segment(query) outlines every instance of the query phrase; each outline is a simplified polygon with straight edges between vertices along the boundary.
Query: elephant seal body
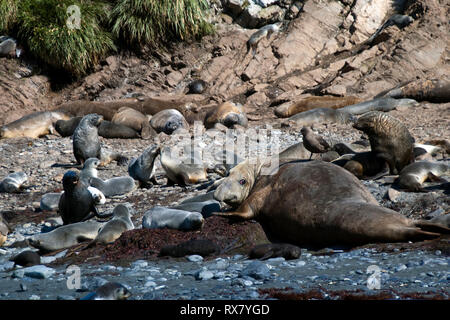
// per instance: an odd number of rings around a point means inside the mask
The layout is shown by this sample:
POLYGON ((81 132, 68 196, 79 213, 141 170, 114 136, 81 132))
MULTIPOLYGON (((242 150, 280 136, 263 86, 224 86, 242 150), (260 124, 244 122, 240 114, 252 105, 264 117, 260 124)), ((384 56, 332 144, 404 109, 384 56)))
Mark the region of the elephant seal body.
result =
POLYGON ((130 162, 128 168, 128 172, 130 176, 136 180, 138 180, 141 186, 147 186, 151 184, 149 183, 157 184, 155 176, 155 161, 160 152, 160 147, 156 144, 152 144, 150 147, 146 148, 142 154, 137 158, 133 158, 130 162))
POLYGON ((0 182, 0 193, 2 192, 11 193, 20 191, 20 190, 22 186, 28 179, 27 175, 23 172, 15 172, 10 174, 1 181, 0 182))
POLYGON ((167 208, 159 206, 156 206, 146 212, 145 213, 142 223, 143 228, 153 229, 158 228, 168 228, 182 230, 193 230, 201 228, 203 226, 204 220, 203 216, 197 212, 192 212, 181 210, 167 208))
POLYGON ((211 110, 206 114, 204 122, 205 128, 208 129, 213 128, 216 123, 222 124, 229 128, 232 128, 236 125, 240 125, 247 128, 248 123, 248 119, 244 112, 242 105, 229 102, 225 102, 211 110))
POLYGON ((105 224, 91 219, 90 221, 80 222, 59 227, 52 231, 35 235, 29 238, 30 244, 34 247, 46 252, 50 252, 70 247, 78 244, 83 241, 95 239, 101 227, 105 224))
POLYGON ((258 245, 251 249, 248 255, 250 259, 256 259, 265 260, 271 258, 282 257, 288 260, 295 259, 299 258, 301 254, 301 250, 299 247, 286 243, 270 243, 268 244, 264 244, 258 245))
POLYGON ((179 129, 184 129, 189 130, 189 125, 182 114, 178 110, 174 109, 166 109, 168 110, 163 110, 155 114, 150 120, 150 124, 154 130, 158 133, 163 132, 170 135, 175 131, 179 129))
POLYGON ((129 203, 120 204, 115 207, 113 211, 113 218, 104 225, 100 230, 97 236, 93 241, 88 247, 89 247, 95 244, 107 244, 113 242, 120 237, 123 232, 134 229, 134 225, 131 219, 134 211, 129 203))
POLYGON ((122 107, 115 113, 111 121, 112 123, 117 124, 123 125, 133 129, 140 133, 143 139, 148 139, 151 137, 156 135, 156 133, 149 123, 150 117, 145 115, 137 110, 129 107, 122 107))
POLYGON ((408 165, 401 171, 397 182, 400 187, 412 191, 425 191, 421 185, 428 179, 433 180, 440 180, 437 178, 450 172, 449 166, 445 163, 432 162, 424 161, 418 161, 408 165))
MULTIPOLYGON (((103 120, 98 127, 98 135, 107 138, 120 138, 124 139, 139 138, 140 136, 138 132, 132 128, 126 126, 121 124, 113 123, 107 120, 103 120)), ((74 132, 80 121, 81 121, 82 117, 74 117, 68 120, 60 120, 56 121, 55 125, 55 129, 60 135, 64 137, 71 136, 74 132)))
POLYGON ((7 138, 27 137, 32 138, 37 138, 54 132, 54 123, 60 120, 67 120, 71 118, 63 112, 47 111, 43 112, 36 112, 25 116, 17 120, 5 125, 0 128, 0 139, 7 138))
MULTIPOLYGON (((321 161, 300 162, 292 161, 280 165, 277 171, 270 175, 259 175, 262 165, 251 165, 243 163, 232 169, 228 178, 219 186, 214 195, 216 199, 238 208, 234 211, 217 213, 226 216, 236 216, 246 219, 255 219, 272 235, 282 241, 297 245, 310 245, 316 247, 339 245, 354 246, 366 243, 412 241, 440 237, 439 233, 428 232, 418 228, 430 226, 428 222, 411 220, 392 210, 379 206, 376 200, 357 178, 339 166, 321 161)), ((444 232, 450 232, 450 230, 431 225, 444 232)))
POLYGON ((203 164, 202 160, 194 155, 194 158, 190 155, 186 158, 181 158, 173 152, 173 154, 169 147, 165 147, 161 149, 160 158, 161 164, 170 182, 175 183, 180 185, 184 185, 195 184, 207 180, 207 176, 206 169, 203 164))
POLYGON ((280 118, 287 118, 299 113, 302 112, 317 108, 327 108, 338 109, 346 106, 351 105, 358 103, 362 101, 360 98, 352 96, 345 97, 325 96, 314 96, 310 97, 307 97, 298 101, 284 103, 277 107, 274 111, 275 115, 280 118))
POLYGON ((441 103, 450 102, 450 81, 443 79, 429 79, 425 80, 417 80, 409 83, 402 87, 393 89, 384 94, 385 96, 393 98, 409 98, 414 99, 418 101, 425 101, 441 103))
POLYGON ((406 126, 397 119, 385 113, 377 111, 372 111, 361 116, 355 123, 353 127, 367 134, 369 138, 372 153, 379 159, 388 163, 391 174, 397 174, 407 165, 414 162, 414 158, 413 147, 414 139, 410 134, 406 126))

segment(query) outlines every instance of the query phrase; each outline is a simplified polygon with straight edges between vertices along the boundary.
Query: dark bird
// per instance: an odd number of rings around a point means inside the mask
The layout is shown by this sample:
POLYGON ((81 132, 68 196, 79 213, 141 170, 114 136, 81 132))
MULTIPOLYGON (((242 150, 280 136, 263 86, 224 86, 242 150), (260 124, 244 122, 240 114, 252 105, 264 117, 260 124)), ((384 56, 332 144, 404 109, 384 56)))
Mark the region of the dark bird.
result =
POLYGON ((81 181, 77 172, 73 171, 67 171, 64 175, 62 180, 64 192, 61 196, 59 203, 59 213, 62 218, 64 225, 84 221, 96 216, 103 218, 111 216, 113 214, 104 215, 100 215, 95 207, 96 201, 92 194, 85 183, 81 181))
POLYGON ((313 132, 311 128, 307 127, 302 127, 301 132, 303 136, 303 144, 306 149, 311 152, 311 155, 309 159, 311 159, 313 153, 324 153, 331 150, 330 146, 321 136, 317 135, 313 132))

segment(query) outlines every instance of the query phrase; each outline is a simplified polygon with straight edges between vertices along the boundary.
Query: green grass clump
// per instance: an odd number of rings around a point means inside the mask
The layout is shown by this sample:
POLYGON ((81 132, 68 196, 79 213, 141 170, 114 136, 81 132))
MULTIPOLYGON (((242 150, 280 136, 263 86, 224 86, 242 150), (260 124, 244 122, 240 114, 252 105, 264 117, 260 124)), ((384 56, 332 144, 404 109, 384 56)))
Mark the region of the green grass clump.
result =
POLYGON ((26 44, 29 53, 56 69, 62 69, 77 77, 86 74, 89 69, 96 64, 109 52, 116 49, 111 34, 104 30, 101 25, 101 21, 107 20, 105 6, 101 1, 87 0, 21 0, 17 14, 17 26, 19 39, 26 44), (71 29, 66 25, 69 15, 66 9, 71 5, 76 5, 81 9, 80 29, 71 29))
POLYGON ((18 8, 18 1, 21 1, 19 0, 0 0, 0 35, 7 34, 12 28, 16 21, 18 8))
POLYGON ((209 7, 207 0, 117 0, 111 15, 112 31, 114 35, 120 38, 129 44, 142 45, 148 44, 157 47, 163 42, 194 39, 213 32, 213 26, 206 21, 205 12, 209 7))

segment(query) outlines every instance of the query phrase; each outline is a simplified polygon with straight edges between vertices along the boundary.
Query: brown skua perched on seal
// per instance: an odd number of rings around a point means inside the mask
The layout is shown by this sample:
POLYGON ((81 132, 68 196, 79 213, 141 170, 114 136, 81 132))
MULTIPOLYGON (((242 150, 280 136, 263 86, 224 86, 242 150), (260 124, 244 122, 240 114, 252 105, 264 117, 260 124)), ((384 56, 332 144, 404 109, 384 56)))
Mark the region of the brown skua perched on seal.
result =
POLYGON ((25 116, 8 124, 3 125, 0 129, 0 139, 9 138, 26 137, 33 138, 37 138, 54 132, 54 123, 59 120, 67 120, 71 118, 63 112, 47 111, 42 112, 36 112, 25 116))
POLYGON ((147 116, 140 112, 134 109, 127 107, 122 107, 115 113, 111 121, 112 123, 119 124, 129 127, 139 132, 140 132, 142 139, 148 139, 152 137, 152 136, 156 136, 156 132, 154 130, 150 125, 149 121, 151 117, 147 116))
POLYGON ((426 80, 417 80, 409 83, 399 88, 396 88, 389 91, 381 94, 387 97, 396 98, 409 98, 414 99, 418 101, 425 101, 442 103, 450 101, 450 81, 447 79, 428 79, 426 80))
POLYGON ((391 174, 397 174, 407 165, 414 162, 414 158, 413 147, 414 139, 410 134, 406 126, 397 119, 385 113, 377 111, 372 111, 363 115, 354 123, 353 127, 367 134, 369 138, 372 153, 382 161, 387 161, 389 168, 391 174))
POLYGON ((415 191, 426 192, 422 185, 426 180, 437 181, 442 181, 439 177, 450 172, 449 166, 445 163, 434 162, 424 161, 417 161, 406 166, 400 173, 399 177, 396 181, 400 187, 411 191, 415 191))
POLYGON ((222 124, 229 128, 233 128, 235 124, 236 125, 240 125, 246 128, 248 124, 248 120, 244 112, 242 105, 234 103, 227 101, 210 110, 205 117, 204 124, 207 129, 213 128, 216 123, 222 124))
POLYGON ((309 159, 311 159, 313 153, 324 153, 331 150, 331 148, 327 141, 322 137, 314 133, 310 127, 302 127, 301 132, 303 136, 303 144, 304 146, 311 154, 309 159))
POLYGON ((367 243, 388 242, 417 241, 436 238, 440 236, 438 232, 449 233, 449 229, 421 220, 411 220, 392 210, 380 206, 372 195, 356 177, 339 166, 321 161, 294 161, 281 164, 277 171, 273 171, 271 175, 261 175, 262 164, 250 165, 245 161, 231 170, 229 177, 225 178, 214 194, 215 199, 236 208, 234 212, 217 212, 217 215, 238 217, 257 220, 269 234, 281 241, 297 245, 307 245, 318 247, 341 245, 354 246, 367 243), (428 233, 427 229, 435 231, 428 233))
POLYGON ((306 111, 317 108, 329 108, 336 109, 340 108, 358 103, 362 101, 360 98, 352 96, 345 97, 325 96, 310 96, 302 99, 298 101, 288 102, 281 105, 277 107, 274 111, 275 115, 280 118, 287 118, 292 116, 298 113, 306 111))

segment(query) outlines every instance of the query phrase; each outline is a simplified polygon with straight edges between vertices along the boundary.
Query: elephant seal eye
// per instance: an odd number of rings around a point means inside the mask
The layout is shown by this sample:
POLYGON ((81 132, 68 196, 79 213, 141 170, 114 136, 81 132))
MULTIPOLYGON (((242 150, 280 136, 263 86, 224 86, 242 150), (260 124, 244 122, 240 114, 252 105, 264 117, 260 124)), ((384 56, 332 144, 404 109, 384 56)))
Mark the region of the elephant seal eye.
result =
POLYGON ((240 185, 245 185, 246 184, 246 180, 244 179, 240 179, 242 180, 239 180, 240 185))

